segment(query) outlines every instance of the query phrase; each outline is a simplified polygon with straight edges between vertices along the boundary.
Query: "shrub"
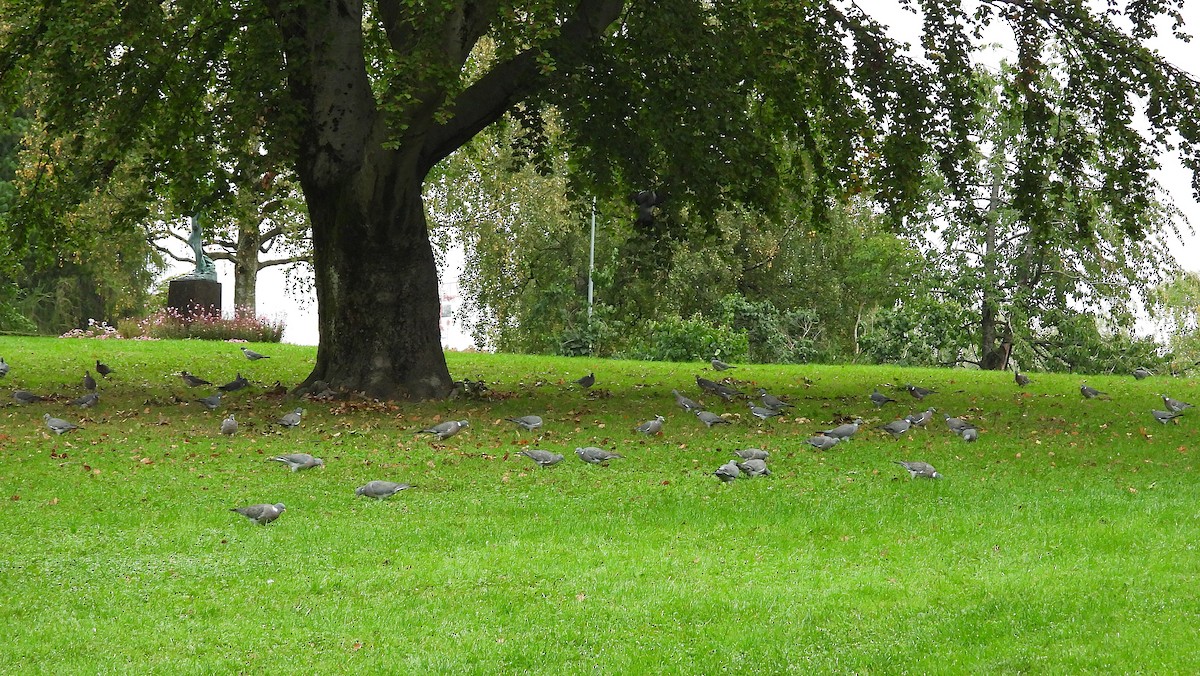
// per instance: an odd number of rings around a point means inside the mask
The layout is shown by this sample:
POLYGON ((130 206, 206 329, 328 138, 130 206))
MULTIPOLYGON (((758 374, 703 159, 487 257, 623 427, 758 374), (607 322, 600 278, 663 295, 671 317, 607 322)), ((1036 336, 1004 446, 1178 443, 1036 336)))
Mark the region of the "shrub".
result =
POLYGON ((808 309, 793 309, 782 313, 770 300, 752 302, 737 294, 731 294, 723 297, 720 304, 723 323, 737 330, 745 331, 748 342, 748 360, 755 363, 808 363, 817 355, 816 341, 820 336, 820 323, 816 312, 808 309))
POLYGON ((745 361, 749 353, 749 345, 746 332, 721 325, 714 325, 697 314, 688 319, 672 316, 646 322, 636 336, 632 338, 630 346, 623 356, 633 359, 657 361, 706 361, 714 357, 729 361, 745 361))
POLYGON ((202 310, 187 315, 174 308, 165 308, 139 320, 130 319, 119 322, 119 332, 126 337, 175 338, 190 338, 210 340, 243 340, 253 342, 280 342, 285 324, 281 319, 258 316, 249 308, 236 308, 232 317, 228 318, 202 310))

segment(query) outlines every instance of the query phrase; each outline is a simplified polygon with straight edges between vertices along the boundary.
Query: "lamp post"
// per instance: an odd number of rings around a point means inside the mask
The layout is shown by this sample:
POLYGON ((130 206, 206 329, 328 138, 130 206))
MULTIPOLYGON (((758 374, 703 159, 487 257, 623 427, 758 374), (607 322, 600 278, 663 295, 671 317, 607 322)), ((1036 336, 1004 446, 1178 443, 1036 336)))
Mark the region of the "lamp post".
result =
POLYGON ((596 197, 593 198, 591 217, 591 228, 588 285, 588 314, 589 322, 592 317, 594 292, 593 278, 595 249, 596 225, 596 197))

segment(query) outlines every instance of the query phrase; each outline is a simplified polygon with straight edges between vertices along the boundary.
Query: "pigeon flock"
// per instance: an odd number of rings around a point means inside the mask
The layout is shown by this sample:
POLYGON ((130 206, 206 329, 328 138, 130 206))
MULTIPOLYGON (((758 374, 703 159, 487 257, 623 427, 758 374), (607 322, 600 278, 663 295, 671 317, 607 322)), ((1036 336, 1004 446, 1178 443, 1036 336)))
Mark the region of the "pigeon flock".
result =
MULTIPOLYGON (((745 398, 749 413, 762 424, 784 414, 793 405, 759 387, 757 400, 737 389, 738 383, 730 377, 718 382, 695 375, 697 388, 728 403, 739 398, 745 398)), ((755 447, 733 451, 735 458, 718 466, 712 473, 721 483, 733 483, 740 479, 770 477, 769 452, 755 447)), ((852 440, 866 423, 860 416, 813 433, 802 441, 818 451, 828 451, 852 440)), ((930 425, 938 409, 932 406, 874 427, 896 440, 930 425)), ((718 425, 732 425, 742 417, 732 413, 716 414, 676 389, 671 389, 676 405, 708 428, 718 425)), ((263 503, 231 509, 263 526, 276 520, 286 509, 282 503, 263 503)), ((355 489, 355 495, 383 500, 410 488, 412 484, 373 480, 355 489)), ((292 472, 325 467, 325 461, 308 453, 296 452, 272 456, 268 460, 286 465, 292 472)), ((1193 405, 1160 393, 1164 409, 1151 409, 1152 418, 1163 425, 1177 421, 1193 405)), ((213 412, 222 407, 222 395, 251 385, 239 372, 234 380, 217 388, 211 395, 190 400, 213 412)), ((441 443, 470 427, 469 420, 448 420, 419 429, 417 433, 430 435, 441 443)), ((621 454, 594 446, 575 447, 575 455, 584 463, 608 467, 611 461, 624 459, 621 454)), ((977 441, 981 432, 977 425, 968 420, 942 413, 946 429, 968 443, 977 441)), ((98 383, 88 369, 82 380, 83 394, 69 403, 83 410, 99 403, 98 383)), ((528 448, 516 452, 542 468, 554 467, 563 461, 564 454, 542 449, 528 448)), ((944 476, 925 461, 895 460, 914 479, 940 479, 944 476)), ((45 428, 57 436, 84 429, 75 422, 44 413, 45 428)), ((659 414, 633 427, 636 432, 649 436, 662 436, 667 419, 659 414)), ((503 418, 523 430, 536 433, 543 429, 544 419, 536 414, 503 418)), ((19 406, 55 399, 17 388, 11 395, 19 406)), ((276 423, 285 428, 299 427, 305 410, 297 407, 279 417, 276 423)), ((919 402, 939 393, 935 390, 907 383, 899 388, 919 402)), ((229 412, 219 423, 219 433, 229 438, 237 434, 239 426, 234 414, 229 412)), ((867 397, 875 409, 900 402, 875 388, 867 397)), ((1107 394, 1087 385, 1085 380, 1078 389, 1085 400, 1110 398, 1107 394)), ((209 381, 182 370, 178 374, 189 388, 213 384, 209 381)), ((587 390, 597 382, 594 371, 573 382, 587 390)), ((104 379, 117 372, 97 359, 94 371, 104 379)), ((715 358, 710 362, 714 371, 725 371, 736 368, 715 358)), ((1014 380, 1018 387, 1028 387, 1030 379, 1014 369, 1014 380)), ((240 351, 252 361, 270 358, 243 347, 240 351)), ((10 365, 0 356, 0 379, 10 374, 10 365)), ((1153 374, 1141 367, 1131 373, 1139 381, 1153 374)))

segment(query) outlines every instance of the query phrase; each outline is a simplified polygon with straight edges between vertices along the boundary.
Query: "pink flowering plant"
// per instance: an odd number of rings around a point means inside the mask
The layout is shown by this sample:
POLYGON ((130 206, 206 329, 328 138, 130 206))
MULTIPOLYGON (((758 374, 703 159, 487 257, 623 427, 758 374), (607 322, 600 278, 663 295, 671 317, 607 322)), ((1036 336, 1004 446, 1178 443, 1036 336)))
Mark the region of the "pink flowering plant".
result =
POLYGON ((130 338, 141 337, 175 339, 191 338, 209 340, 240 340, 252 342, 280 342, 284 328, 283 319, 257 315, 251 307, 236 307, 231 317, 225 317, 206 308, 196 308, 186 313, 170 306, 137 320, 127 320, 120 322, 120 333, 130 338))
POLYGON ((87 329, 75 328, 61 335, 62 338, 81 338, 104 339, 119 339, 123 337, 116 328, 102 321, 98 322, 94 319, 89 319, 87 329))

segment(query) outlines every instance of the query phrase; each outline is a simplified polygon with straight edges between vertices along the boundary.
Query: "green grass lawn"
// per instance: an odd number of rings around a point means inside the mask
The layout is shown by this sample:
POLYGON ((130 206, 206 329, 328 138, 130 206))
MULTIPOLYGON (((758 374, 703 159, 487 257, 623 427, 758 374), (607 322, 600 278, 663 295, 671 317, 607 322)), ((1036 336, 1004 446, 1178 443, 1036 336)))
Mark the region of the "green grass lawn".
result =
POLYGON ((0 354, 13 368, 0 385, 0 610, 0 670, 9 673, 683 673, 1200 673, 1200 483, 1193 463, 1200 413, 1162 427, 1148 413, 1163 406, 1158 393, 1200 403, 1194 382, 1170 378, 1089 377, 1111 400, 1081 400, 1077 376, 1037 374, 1027 390, 1017 390, 1009 373, 840 366, 747 366, 729 372, 749 391, 759 384, 797 405, 786 417, 759 424, 744 406, 699 396, 693 376, 716 377, 702 365, 450 353, 451 373, 488 382, 492 398, 416 404, 298 401, 266 394, 275 380, 292 386, 312 369, 313 347, 250 345, 273 358, 249 363, 231 343, 0 338, 0 354), (925 407, 888 385, 911 382, 935 389, 936 421, 897 441, 873 427, 925 407), (738 447, 769 449, 773 477, 723 484, 711 474, 738 447), (186 388, 176 374, 182 369, 221 384, 240 371, 257 386, 230 395, 215 414, 190 401, 213 390, 186 388), (534 438, 502 418, 528 414, 545 417, 544 437, 536 446, 569 456, 546 470, 515 454, 534 438), (822 454, 802 443, 808 435, 858 413, 870 423, 854 440, 822 454), (79 412, 68 405, 97 357, 116 369, 95 409, 79 412), (738 418, 711 430, 673 404, 672 387, 738 418), (373 478, 416 484, 386 502, 356 497, 353 488, 373 478), (258 502, 284 502, 288 511, 263 528, 228 510, 258 502), (294 473, 267 457, 300 450, 326 459, 326 468, 294 473), (466 418, 472 427, 440 444, 414 432, 436 421, 466 418), (940 412, 971 418, 982 431, 971 445, 946 431, 940 412), (583 464, 572 451, 593 444, 625 455, 606 468, 583 464), (946 479, 913 481, 893 460, 930 461, 946 479), (45 412, 77 422, 83 429, 55 437, 42 423, 45 412), (645 439, 632 428, 657 413, 667 417, 663 436, 645 439), (299 404, 306 412, 301 427, 284 431, 270 423, 299 404), (56 400, 20 406, 9 395, 18 386, 56 400), (876 411, 866 396, 877 386, 902 402, 876 411), (230 411, 242 425, 234 438, 221 437, 218 423, 230 411), (570 382, 591 370, 598 380, 589 396, 570 382))

